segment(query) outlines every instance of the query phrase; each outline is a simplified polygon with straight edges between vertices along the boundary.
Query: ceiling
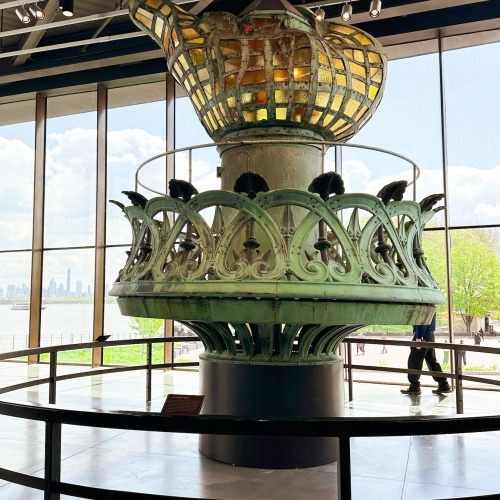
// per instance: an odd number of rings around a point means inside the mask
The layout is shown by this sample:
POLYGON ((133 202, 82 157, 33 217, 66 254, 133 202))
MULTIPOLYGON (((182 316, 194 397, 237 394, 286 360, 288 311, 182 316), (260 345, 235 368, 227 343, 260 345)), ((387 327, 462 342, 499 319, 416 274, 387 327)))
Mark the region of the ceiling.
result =
MULTIPOLYGON (((30 96, 37 92, 48 92, 55 88, 84 87, 93 83, 117 81, 123 78, 140 78, 147 75, 165 73, 166 69, 163 55, 156 44, 136 28, 129 18, 126 0, 75 0, 74 17, 63 17, 59 9, 59 0, 40 0, 39 5, 47 12, 44 20, 25 25, 21 24, 12 5, 21 2, 0 0, 0 103, 30 96)), ((382 0, 382 11, 380 17, 373 19, 367 14, 371 0, 352 0, 353 16, 350 23, 360 27, 379 39, 386 48, 402 44, 435 40, 440 32, 444 36, 458 35, 481 32, 494 34, 490 41, 500 39, 500 0, 382 0)), ((237 14, 250 4, 250 0, 173 0, 185 8, 199 14, 205 11, 229 11, 237 14)), ((327 19, 338 21, 343 2, 323 0, 289 0, 291 4, 324 8, 327 19)))

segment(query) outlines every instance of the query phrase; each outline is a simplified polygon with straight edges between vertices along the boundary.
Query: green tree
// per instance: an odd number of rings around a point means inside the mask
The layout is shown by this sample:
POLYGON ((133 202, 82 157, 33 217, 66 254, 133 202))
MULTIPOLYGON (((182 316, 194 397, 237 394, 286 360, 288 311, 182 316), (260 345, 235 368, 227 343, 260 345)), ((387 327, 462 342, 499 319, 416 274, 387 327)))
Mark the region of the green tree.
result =
MULTIPOLYGON (((452 279, 452 288, 454 309, 462 318, 466 327, 466 331, 470 332, 471 324, 474 317, 485 316, 488 311, 496 309, 500 298, 498 287, 500 275, 500 260, 497 252, 500 247, 498 235, 490 231, 478 229, 470 230, 456 230, 452 232, 451 247, 452 279)), ((431 272, 440 285, 442 290, 446 294, 446 269, 444 232, 425 232, 423 248, 427 259, 427 264, 431 272)))
POLYGON ((164 321, 162 319, 148 318, 132 317, 129 321, 129 326, 136 334, 147 337, 152 337, 158 334, 160 330, 163 326, 164 321))

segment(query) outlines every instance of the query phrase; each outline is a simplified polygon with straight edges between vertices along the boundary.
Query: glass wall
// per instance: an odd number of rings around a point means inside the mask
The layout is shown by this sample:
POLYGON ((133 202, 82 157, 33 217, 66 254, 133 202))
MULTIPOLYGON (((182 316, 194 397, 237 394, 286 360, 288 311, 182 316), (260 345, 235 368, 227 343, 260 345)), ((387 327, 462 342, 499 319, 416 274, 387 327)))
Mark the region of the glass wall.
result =
MULTIPOLYGON (((135 184, 135 171, 143 161, 167 150, 167 105, 165 80, 107 90, 107 130, 98 132, 97 91, 69 96, 50 97, 47 101, 46 144, 46 149, 43 257, 41 331, 42 345, 92 338, 96 272, 105 282, 104 332, 116 338, 127 338, 138 334, 130 319, 121 316, 115 300, 107 295, 124 263, 131 240, 130 225, 117 205, 108 204, 103 214, 96 214, 98 170, 98 144, 106 146, 106 199, 125 204, 130 202, 121 191, 137 190, 149 199, 157 194, 135 184), (95 269, 96 239, 96 227, 105 219, 105 269, 95 269)), ((495 85, 500 79, 500 42, 450 50, 458 44, 452 38, 443 40, 442 64, 444 88, 440 88, 440 59, 436 40, 433 53, 390 61, 385 95, 374 117, 351 142, 392 150, 416 162, 422 171, 415 187, 417 201, 432 193, 445 192, 451 233, 452 290, 447 290, 445 257, 446 239, 444 210, 430 222, 423 242, 428 264, 445 293, 449 293, 455 316, 448 320, 447 306, 439 307, 437 328, 445 336, 453 325, 457 335, 469 333, 461 317, 466 305, 458 291, 468 244, 477 256, 488 249, 488 257, 499 259, 500 251, 497 235, 500 224, 500 208, 496 194, 500 185, 500 154, 496 119, 500 114, 500 104, 495 85), (445 98, 446 120, 441 118, 441 94, 445 98), (447 168, 448 179, 445 187, 443 165, 447 168), (472 77, 464 79, 464 66, 472 77)), ((0 159, 2 166, 1 195, 10 201, 0 222, 0 322, 15 336, 23 337, 19 344, 26 345, 29 316, 10 310, 14 301, 29 301, 31 290, 35 132, 35 102, 17 103, 16 110, 0 105, 0 159)), ((383 185, 398 179, 413 180, 413 171, 409 163, 383 155, 343 147, 341 170, 348 192, 377 193, 383 185)), ((179 152, 175 158, 175 177, 191 181, 200 192, 220 188, 215 169, 221 162, 215 148, 192 151, 191 164, 188 152, 179 152)), ((189 100, 179 96, 175 101, 175 148, 212 142, 201 125, 189 100)), ((167 191, 166 161, 163 156, 140 172, 139 181, 162 194, 167 191)), ((491 301, 475 313, 483 322, 470 323, 469 329, 478 329, 496 325, 500 299, 493 294, 491 301)), ((173 350, 177 359, 190 358, 199 346, 185 348, 180 338, 173 350)), ((379 336, 384 328, 369 326, 364 334, 379 336)), ((408 335, 411 329, 396 326, 388 333, 408 335)), ((327 170, 334 169, 334 150, 328 153, 327 170)), ((182 336, 189 332, 176 323, 174 335, 182 336)), ((413 187, 409 187, 405 199, 413 199, 413 187)), ((489 279, 483 278, 479 287, 484 290, 489 279)), ((10 349, 15 339, 0 349, 10 349)), ((386 362, 379 357, 374 362, 386 362)))

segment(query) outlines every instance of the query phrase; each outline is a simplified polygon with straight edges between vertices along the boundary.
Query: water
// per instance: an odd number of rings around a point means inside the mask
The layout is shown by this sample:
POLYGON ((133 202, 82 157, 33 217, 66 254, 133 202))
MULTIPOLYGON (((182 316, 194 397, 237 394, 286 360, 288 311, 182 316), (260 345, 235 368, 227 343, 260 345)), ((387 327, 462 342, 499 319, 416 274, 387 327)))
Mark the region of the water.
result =
MULTIPOLYGON (((59 344, 86 342, 92 340, 93 328, 93 304, 82 304, 69 303, 65 304, 50 304, 42 311, 41 332, 41 346, 59 344)), ((0 351, 8 351, 27 347, 27 341, 29 330, 29 311, 11 310, 11 305, 0 305, 0 351)), ((111 334, 114 340, 136 337, 128 325, 129 317, 122 316, 116 303, 107 303, 104 310, 105 318, 104 324, 105 334, 111 334)))

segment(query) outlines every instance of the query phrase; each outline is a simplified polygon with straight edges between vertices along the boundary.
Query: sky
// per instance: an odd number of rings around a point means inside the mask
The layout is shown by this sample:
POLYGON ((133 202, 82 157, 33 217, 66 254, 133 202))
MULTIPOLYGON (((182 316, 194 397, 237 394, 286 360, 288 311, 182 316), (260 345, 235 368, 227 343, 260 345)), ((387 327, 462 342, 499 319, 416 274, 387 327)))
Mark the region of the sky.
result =
MULTIPOLYGON (((500 224, 500 155, 499 138, 500 94, 497 87, 500 76, 500 43, 444 53, 448 167, 450 195, 447 201, 451 216, 451 225, 500 224)), ((389 149, 409 157, 421 167, 421 174, 417 184, 417 201, 430 194, 443 192, 438 55, 432 54, 390 62, 385 95, 373 118, 350 142, 389 149)), ((47 129, 46 210, 46 230, 45 243, 46 247, 93 246, 95 236, 96 112, 49 119, 47 129)), ((0 197, 4 200, 0 222, 0 250, 29 249, 31 240, 33 182, 34 123, 30 123, 0 127, 0 197)), ((165 102, 157 102, 109 110, 108 179, 108 198, 129 203, 121 191, 135 189, 134 171, 145 159, 165 151, 165 102)), ((361 192, 375 195, 382 186, 395 180, 413 178, 409 163, 377 153, 343 147, 343 176, 347 192, 361 192)), ((93 272, 93 252, 89 250, 48 252, 45 264, 44 287, 52 279, 65 283, 67 267, 72 269, 72 280, 84 280, 84 290, 93 272)), ((176 146, 181 147, 212 142, 199 122, 188 99, 183 97, 176 102, 176 146)), ((193 183, 200 192, 220 187, 215 171, 220 162, 215 149, 195 151, 193 157, 193 183)), ((29 254, 0 254, 0 287, 29 281, 29 254)), ((131 240, 130 226, 116 206, 108 205, 108 244, 129 244, 131 240)), ((144 168, 140 180, 160 192, 165 190, 164 159, 144 168)), ((125 260, 124 249, 109 251, 108 279, 113 280, 125 260)), ((187 152, 176 155, 176 178, 188 179, 187 152)), ((326 170, 333 169, 333 150, 327 155, 326 170)), ((411 200, 412 190, 408 189, 406 198, 411 200)), ((147 197, 157 196, 142 190, 147 197)))

